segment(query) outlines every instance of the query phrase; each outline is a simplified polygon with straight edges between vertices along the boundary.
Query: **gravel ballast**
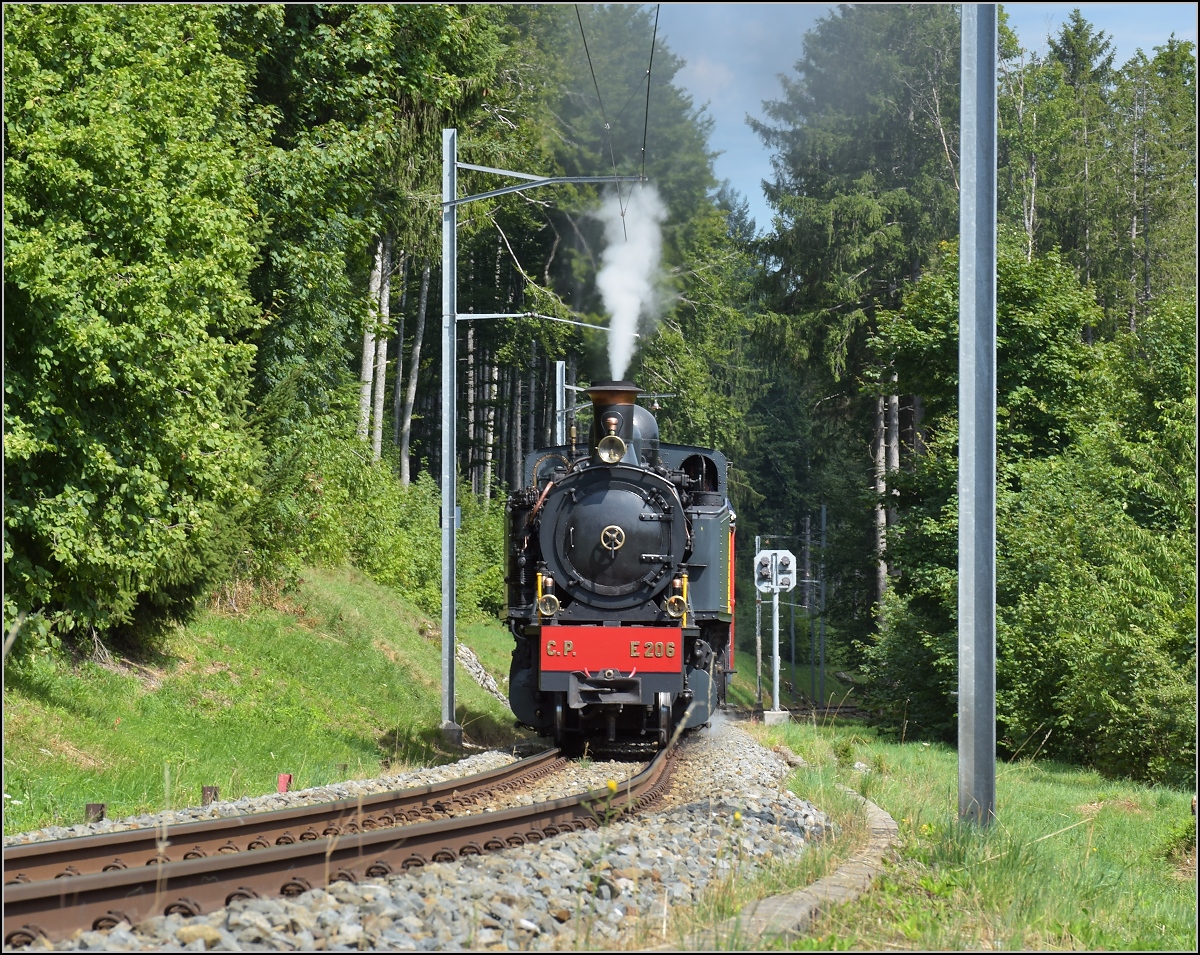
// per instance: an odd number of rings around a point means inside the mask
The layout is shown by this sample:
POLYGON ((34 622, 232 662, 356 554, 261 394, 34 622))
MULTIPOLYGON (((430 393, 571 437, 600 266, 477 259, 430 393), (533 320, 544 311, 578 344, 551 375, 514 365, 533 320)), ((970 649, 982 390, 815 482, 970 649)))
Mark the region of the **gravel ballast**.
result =
MULTIPOLYGON (((789 765, 735 726, 721 722, 684 740, 670 792, 653 812, 594 830, 562 834, 537 844, 425 867, 380 881, 336 884, 289 899, 245 900, 200 917, 160 916, 107 932, 86 931, 63 943, 38 942, 31 950, 156 951, 542 950, 642 947, 670 940, 672 908, 697 905, 716 881, 749 876, 766 864, 797 859, 810 844, 832 836, 832 826, 821 811, 783 788, 789 765)), ((177 811, 167 821, 185 822, 248 811, 263 811, 430 783, 502 766, 514 760, 508 753, 488 752, 445 766, 385 778, 177 811)), ((575 791, 603 787, 608 779, 623 780, 641 767, 593 760, 569 771, 575 791)), ((126 819, 5 838, 6 844, 110 830, 134 823, 126 819)), ((162 818, 138 817, 137 825, 161 824, 162 818)), ((546 783, 553 792, 563 781, 552 776, 546 783)))

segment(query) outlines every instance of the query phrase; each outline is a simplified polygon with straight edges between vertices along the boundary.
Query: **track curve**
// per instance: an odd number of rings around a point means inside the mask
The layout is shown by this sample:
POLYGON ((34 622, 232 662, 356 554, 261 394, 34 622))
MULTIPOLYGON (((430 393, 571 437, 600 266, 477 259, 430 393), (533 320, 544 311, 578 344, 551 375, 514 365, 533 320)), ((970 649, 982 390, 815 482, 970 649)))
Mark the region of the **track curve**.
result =
MULTIPOLYGON (((80 929, 106 929, 126 920, 132 924, 155 914, 198 915, 216 910, 239 898, 287 897, 336 882, 378 878, 433 863, 539 841, 552 835, 597 826, 602 820, 648 809, 666 789, 674 757, 673 749, 663 750, 644 770, 622 784, 528 806, 373 829, 365 827, 364 804, 407 799, 412 805, 467 805, 462 793, 469 780, 495 788, 544 772, 561 760, 557 750, 475 777, 372 798, 264 814, 276 818, 271 822, 241 816, 220 822, 252 827, 290 824, 273 845, 222 852, 170 861, 166 850, 183 847, 211 823, 195 823, 168 829, 166 836, 187 837, 178 843, 155 841, 155 855, 145 864, 58 875, 5 883, 4 944, 19 947, 40 938, 61 939, 80 929), (346 821, 340 832, 327 835, 316 829, 316 819, 346 821), (284 841, 283 836, 304 825, 300 836, 284 841)), ((14 872, 9 856, 33 869, 39 851, 61 865, 69 852, 85 848, 92 867, 124 837, 129 845, 129 832, 16 847, 5 852, 5 873, 14 872)), ((228 834, 217 830, 203 834, 213 842, 228 834)), ((145 830, 134 838, 145 852, 145 830)))

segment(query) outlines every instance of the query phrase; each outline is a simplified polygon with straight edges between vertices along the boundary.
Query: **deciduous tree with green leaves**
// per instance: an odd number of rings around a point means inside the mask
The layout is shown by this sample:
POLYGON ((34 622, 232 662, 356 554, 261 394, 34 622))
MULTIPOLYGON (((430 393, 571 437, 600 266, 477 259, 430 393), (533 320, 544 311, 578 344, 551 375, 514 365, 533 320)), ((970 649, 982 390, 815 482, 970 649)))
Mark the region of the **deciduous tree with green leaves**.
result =
POLYGON ((242 422, 255 348, 244 340, 259 320, 247 283, 264 225, 247 184, 246 154, 257 140, 244 115, 246 72, 221 49, 215 8, 147 5, 15 5, 4 10, 5 258, 4 618, 6 630, 18 615, 28 615, 26 627, 51 639, 102 640, 128 624, 181 612, 229 567, 242 545, 243 513, 254 501, 258 449, 242 422))

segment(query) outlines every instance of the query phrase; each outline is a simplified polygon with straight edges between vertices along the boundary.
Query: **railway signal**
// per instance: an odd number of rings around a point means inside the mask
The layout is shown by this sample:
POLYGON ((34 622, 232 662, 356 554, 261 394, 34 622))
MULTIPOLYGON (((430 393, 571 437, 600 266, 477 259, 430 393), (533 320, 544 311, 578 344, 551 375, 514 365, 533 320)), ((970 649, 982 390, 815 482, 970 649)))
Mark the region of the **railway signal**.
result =
POLYGON ((758 557, 757 566, 756 585, 760 591, 767 592, 771 590, 774 582, 773 577, 772 562, 770 557, 763 553, 758 557))
MULTIPOLYGON (((760 593, 772 593, 774 642, 773 669, 774 703, 772 713, 781 713, 779 667, 779 592, 793 590, 797 581, 795 556, 789 550, 759 550, 755 557, 755 584, 760 593)), ((763 716, 769 722, 776 721, 763 716)))
POLYGON ((760 550, 755 558, 756 568, 755 585, 761 593, 773 593, 777 595, 782 591, 790 591, 794 589, 797 580, 795 556, 788 550, 760 550))

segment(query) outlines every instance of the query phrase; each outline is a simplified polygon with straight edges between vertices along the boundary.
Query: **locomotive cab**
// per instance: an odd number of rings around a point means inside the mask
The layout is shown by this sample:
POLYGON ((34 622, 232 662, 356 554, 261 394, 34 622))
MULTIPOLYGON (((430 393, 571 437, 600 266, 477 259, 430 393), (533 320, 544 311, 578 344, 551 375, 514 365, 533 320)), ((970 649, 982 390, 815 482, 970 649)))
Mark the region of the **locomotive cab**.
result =
POLYGON ((588 389, 594 414, 586 450, 567 447, 539 449, 526 457, 525 485, 508 500, 508 620, 515 642, 510 680, 510 704, 519 721, 567 746, 631 741, 664 745, 674 729, 704 725, 723 699, 727 672, 731 666, 733 514, 726 499, 726 463, 719 451, 660 444, 657 422, 649 411, 635 403, 640 390, 630 382, 605 382, 588 389))

